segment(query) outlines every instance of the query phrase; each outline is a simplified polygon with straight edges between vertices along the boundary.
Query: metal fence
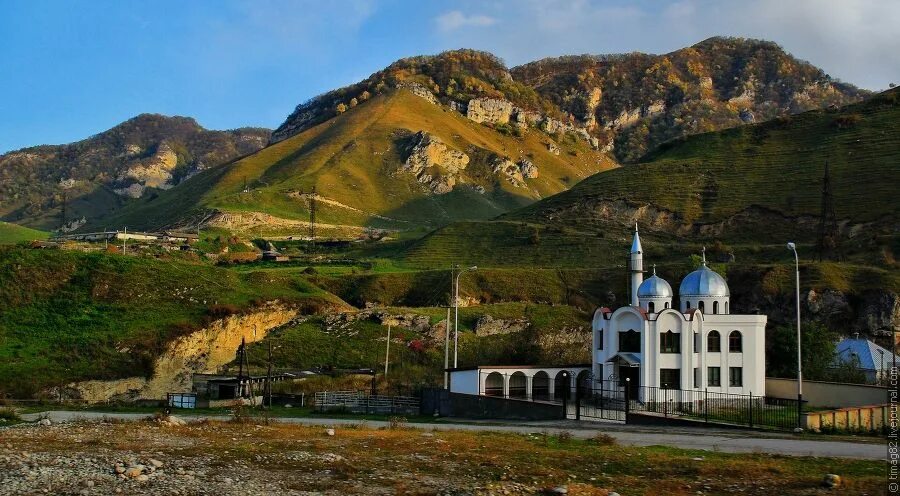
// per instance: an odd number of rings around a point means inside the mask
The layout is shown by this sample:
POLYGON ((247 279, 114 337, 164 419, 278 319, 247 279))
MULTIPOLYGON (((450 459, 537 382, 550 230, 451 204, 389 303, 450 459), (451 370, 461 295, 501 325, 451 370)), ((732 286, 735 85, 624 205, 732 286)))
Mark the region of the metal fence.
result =
POLYGON ((724 424, 790 430, 800 425, 800 406, 797 400, 766 397, 761 395, 714 392, 704 389, 679 389, 644 386, 630 387, 615 381, 596 381, 588 392, 580 388, 575 400, 575 417, 599 418, 623 421, 629 413, 641 413, 666 417, 677 417, 696 420, 711 424, 724 424))
POLYGON ((314 393, 315 409, 320 412, 338 412, 376 414, 396 414, 417 415, 420 411, 420 398, 412 396, 399 396, 373 395, 365 391, 326 391, 314 393))

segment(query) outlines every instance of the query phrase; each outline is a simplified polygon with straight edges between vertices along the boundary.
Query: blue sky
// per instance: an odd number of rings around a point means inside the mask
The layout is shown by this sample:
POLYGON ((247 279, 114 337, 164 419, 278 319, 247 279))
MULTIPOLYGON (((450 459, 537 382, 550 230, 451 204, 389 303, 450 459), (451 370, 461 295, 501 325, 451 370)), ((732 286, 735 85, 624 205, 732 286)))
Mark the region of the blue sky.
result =
POLYGON ((896 26, 900 26, 900 0, 789 0, 567 1, 547 0, 415 1, 385 0, 281 1, 277 0, 90 1, 0 0, 0 153, 27 146, 71 142, 94 134, 142 112, 192 116, 209 129, 225 129, 244 126, 276 127, 298 103, 327 90, 360 80, 398 58, 462 47, 490 50, 511 65, 562 54, 672 51, 716 34, 770 39, 839 78, 869 89, 884 89, 892 82, 900 83, 900 52, 897 48, 896 26))

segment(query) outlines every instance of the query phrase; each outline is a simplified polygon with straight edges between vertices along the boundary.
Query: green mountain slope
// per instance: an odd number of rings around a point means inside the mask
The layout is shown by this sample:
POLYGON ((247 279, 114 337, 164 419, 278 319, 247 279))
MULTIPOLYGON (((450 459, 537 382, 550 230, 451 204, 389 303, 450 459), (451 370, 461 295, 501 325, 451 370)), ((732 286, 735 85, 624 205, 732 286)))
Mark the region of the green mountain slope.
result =
POLYGON ((331 119, 274 144, 246 158, 197 175, 176 188, 125 208, 122 214, 102 221, 110 225, 123 224, 143 228, 206 220, 207 224, 239 232, 270 235, 306 235, 313 187, 320 234, 328 236, 358 235, 363 227, 401 229, 440 225, 458 219, 486 219, 564 190, 583 178, 616 164, 578 137, 473 122, 459 113, 400 88, 373 96, 331 119), (411 170, 412 155, 417 156, 421 171, 411 170), (523 173, 526 161, 534 167, 529 178, 523 173))
POLYGON ((740 236, 786 229, 806 238, 817 232, 826 162, 829 166, 834 210, 842 232, 849 237, 871 223, 874 231, 895 231, 900 211, 895 179, 900 171, 900 90, 890 90, 864 102, 835 110, 818 110, 765 123, 691 137, 666 144, 638 164, 595 175, 562 194, 510 214, 505 219, 555 223, 597 229, 610 222, 629 224, 637 221, 652 228, 679 234, 740 236))
POLYGON ((258 150, 267 143, 270 131, 264 129, 246 128, 228 131, 212 131, 204 129, 192 118, 143 114, 79 142, 63 145, 43 145, 10 152, 0 156, 0 219, 49 230, 58 229, 65 223, 65 229, 74 229, 82 225, 82 219, 92 220, 109 213, 137 197, 149 197, 161 190, 175 186, 188 176, 258 150))
POLYGON ((0 244, 14 244, 23 241, 41 240, 48 238, 48 233, 28 228, 21 226, 0 221, 0 244))

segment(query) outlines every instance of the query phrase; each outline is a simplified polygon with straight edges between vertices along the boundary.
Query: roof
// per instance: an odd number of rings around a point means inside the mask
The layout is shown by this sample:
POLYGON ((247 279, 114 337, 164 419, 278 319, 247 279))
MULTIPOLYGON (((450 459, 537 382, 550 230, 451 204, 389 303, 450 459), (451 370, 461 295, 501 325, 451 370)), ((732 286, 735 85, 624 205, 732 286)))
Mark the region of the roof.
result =
MULTIPOLYGON (((847 338, 839 342, 836 348, 836 362, 848 363, 856 359, 859 363, 859 367, 864 370, 882 370, 890 368, 893 361, 891 351, 884 348, 865 338, 847 338)), ((896 357, 900 360, 900 354, 896 357)))
POLYGON ((682 281, 680 285, 679 294, 680 298, 689 297, 727 297, 731 295, 726 281, 722 276, 708 267, 704 258, 703 262, 699 268, 686 276, 682 281))
POLYGON ((449 368, 445 371, 453 372, 486 369, 516 369, 520 370, 537 369, 558 369, 581 368, 590 368, 592 364, 588 363, 582 364, 575 364, 555 365, 551 364, 547 365, 482 365, 465 367, 449 368))
POLYGON ((655 264, 653 267, 653 275, 649 278, 643 281, 638 287, 637 294, 639 298, 670 298, 674 295, 672 289, 668 282, 656 275, 655 264))
POLYGON ((633 367, 639 367, 641 363, 641 353, 633 353, 621 352, 623 353, 618 353, 606 361, 612 362, 617 360, 625 362, 628 366, 633 367))
POLYGON ((638 253, 642 253, 642 248, 639 236, 637 223, 635 224, 635 228, 633 242, 630 253, 634 254, 638 253))

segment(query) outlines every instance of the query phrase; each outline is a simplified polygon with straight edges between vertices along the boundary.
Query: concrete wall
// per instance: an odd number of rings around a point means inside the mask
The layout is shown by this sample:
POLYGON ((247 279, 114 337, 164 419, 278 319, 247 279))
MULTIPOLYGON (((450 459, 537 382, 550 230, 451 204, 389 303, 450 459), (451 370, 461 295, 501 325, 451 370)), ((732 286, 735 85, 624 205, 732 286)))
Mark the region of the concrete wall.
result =
POLYGON ((441 389, 431 389, 423 391, 421 406, 421 414, 426 415, 432 415, 436 413, 443 416, 467 418, 528 420, 545 420, 566 419, 565 412, 562 405, 466 394, 454 393, 441 389))
MULTIPOLYGON (((803 380, 803 390, 804 408, 828 407, 854 407, 876 405, 887 403, 887 388, 879 386, 837 383, 803 380)), ((766 396, 778 398, 797 399, 797 384, 796 379, 766 378, 766 396)))
MULTIPOLYGON (((840 431, 857 432, 863 431, 872 432, 880 431, 890 424, 892 413, 889 405, 879 405, 845 408, 840 409, 807 413, 803 415, 805 429, 815 431, 828 430, 832 429, 840 431)), ((896 410, 892 415, 896 417, 896 410)))

